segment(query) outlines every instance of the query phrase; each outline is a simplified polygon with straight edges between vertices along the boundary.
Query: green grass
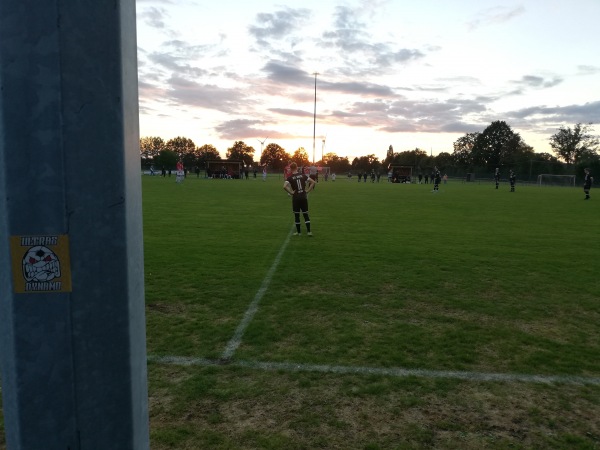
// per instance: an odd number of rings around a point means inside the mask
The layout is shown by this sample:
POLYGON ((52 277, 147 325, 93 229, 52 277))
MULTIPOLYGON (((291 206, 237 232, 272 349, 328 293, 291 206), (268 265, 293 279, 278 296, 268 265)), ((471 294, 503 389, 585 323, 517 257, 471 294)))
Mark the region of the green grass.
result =
POLYGON ((281 190, 283 179, 208 180, 191 177, 178 186, 173 178, 142 177, 143 189, 147 336, 148 355, 218 360, 257 294, 283 245, 290 239, 230 364, 184 366, 149 363, 151 440, 153 449, 407 449, 438 448, 459 449, 600 448, 600 387, 596 384, 544 383, 362 374, 315 372, 285 369, 297 364, 384 369, 393 368, 592 378, 600 378, 600 285, 598 275, 600 196, 584 203, 581 188, 544 188, 518 185, 514 194, 506 184, 496 191, 491 183, 450 182, 434 195, 430 185, 405 185, 350 182, 344 178, 319 184, 309 200, 314 237, 289 237, 292 227, 291 199, 281 190), (285 363, 270 369, 242 366, 241 362, 285 363))
MULTIPOLYGON (((309 199, 314 238, 292 237, 229 366, 181 367, 150 363, 152 448, 533 448, 600 448, 600 387, 590 386, 432 379, 262 370, 236 367, 235 360, 371 368, 427 369, 436 371, 600 377, 600 312, 598 270, 597 199, 584 203, 582 189, 518 186, 515 194, 488 184, 448 183, 435 195, 429 185, 366 184, 341 180, 320 184, 309 199)), ((171 179, 143 177, 144 196, 148 354, 219 359, 292 229, 291 201, 281 189, 283 181, 275 176, 267 180, 209 180, 190 178, 180 187, 171 179)))

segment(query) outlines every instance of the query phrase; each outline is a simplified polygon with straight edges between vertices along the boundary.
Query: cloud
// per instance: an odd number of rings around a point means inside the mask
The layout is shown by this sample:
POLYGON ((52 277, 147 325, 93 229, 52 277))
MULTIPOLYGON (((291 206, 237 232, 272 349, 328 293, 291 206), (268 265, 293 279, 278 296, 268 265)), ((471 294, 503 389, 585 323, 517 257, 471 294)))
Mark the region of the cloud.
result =
POLYGON ((473 100, 451 99, 444 101, 416 101, 407 99, 389 100, 378 99, 371 101, 357 101, 344 110, 335 110, 324 116, 320 116, 321 120, 353 127, 367 127, 390 133, 406 132, 453 133, 463 133, 479 131, 485 126, 478 115, 489 112, 485 105, 473 100))
POLYGON ((234 119, 222 123, 216 126, 215 129, 223 139, 233 139, 237 140, 256 136, 256 131, 253 127, 262 123, 258 120, 242 119, 234 119), (247 132, 252 129, 251 133, 247 132))
POLYGON ((422 51, 417 49, 399 48, 394 43, 373 41, 369 24, 361 20, 364 10, 344 6, 337 6, 335 9, 333 25, 332 29, 323 33, 318 47, 333 49, 335 55, 340 55, 344 63, 339 72, 349 75, 365 74, 369 73, 373 74, 398 64, 404 64, 424 58, 426 54, 422 51))
POLYGON ((480 132, 488 125, 482 126, 481 122, 475 124, 458 121, 456 122, 451 122, 443 124, 438 131, 449 133, 459 133, 463 134, 480 132))
POLYGON ((552 106, 539 106, 524 108, 507 113, 508 117, 519 119, 534 119, 539 120, 550 119, 554 121, 569 123, 600 123, 600 101, 586 103, 582 105, 552 106))
POLYGON ((274 130, 269 130, 259 127, 265 124, 261 120, 240 119, 235 119, 233 120, 225 121, 216 126, 215 129, 219 134, 222 139, 240 140, 241 139, 250 139, 254 138, 258 141, 264 141, 266 135, 271 139, 281 139, 294 138, 295 136, 274 130))
POLYGON ((290 66, 280 61, 269 61, 264 65, 262 70, 266 72, 270 80, 278 83, 289 84, 294 84, 307 83, 313 81, 313 76, 308 74, 307 72, 296 67, 290 66))
POLYGON ((520 80, 511 82, 513 83, 532 88, 548 88, 553 87, 563 82, 563 78, 559 77, 554 77, 550 79, 547 79, 543 77, 531 75, 525 75, 520 80))
POLYGON ((468 28, 472 31, 480 27, 498 24, 510 21, 514 18, 525 13, 525 8, 521 5, 511 8, 500 6, 487 9, 477 14, 477 17, 467 23, 468 28))
MULTIPOLYGON (((406 63, 411 61, 415 61, 425 57, 425 54, 419 50, 411 49, 401 49, 396 51, 392 50, 385 51, 385 47, 374 59, 379 67, 389 67, 397 63, 406 63)), ((373 50, 377 50, 376 48, 373 50)))
POLYGON ((320 86, 321 90, 337 92, 347 94, 366 96, 387 97, 394 97, 395 95, 393 91, 390 87, 374 83, 366 82, 322 82, 320 86))
POLYGON ((225 88, 210 84, 203 84, 175 75, 173 75, 168 81, 165 92, 169 99, 178 103, 182 106, 191 106, 201 108, 210 109, 227 113, 240 113, 244 108, 251 107, 253 102, 246 98, 243 90, 237 89, 225 88))
POLYGON ((142 20, 149 26, 153 28, 165 29, 165 20, 168 20, 169 16, 166 9, 162 8, 150 7, 145 9, 142 11, 138 11, 137 16, 137 20, 142 20))
MULTIPOLYGON (((202 86, 197 80, 207 80, 215 77, 215 70, 221 78, 227 73, 221 68, 200 67, 195 64, 199 55, 217 55, 222 51, 217 44, 192 45, 185 41, 174 39, 170 39, 162 43, 159 49, 149 52, 138 48, 138 55, 139 63, 138 67, 139 83, 144 89, 140 88, 140 102, 155 96, 156 91, 160 93, 158 100, 163 101, 169 97, 173 99, 181 98, 190 99, 190 89, 183 81, 189 80, 195 85, 202 86), (169 92, 169 96, 165 96, 164 92, 169 92), (182 92, 176 91, 182 88, 182 92)), ((210 89, 221 90, 215 86, 210 86, 210 89)), ((187 100, 185 104, 191 104, 187 100)), ((195 100, 192 104, 196 104, 195 100)))
POLYGON ((596 66, 586 65, 581 65, 577 66, 578 71, 578 75, 592 75, 599 74, 600 72, 600 67, 596 66))
MULTIPOLYGON (((481 131, 494 120, 506 120, 522 130, 552 129, 554 124, 600 122, 600 102, 594 102, 593 89, 588 97, 578 97, 592 102, 584 105, 562 105, 561 96, 557 96, 557 106, 553 106, 552 95, 560 93, 566 83, 600 74, 600 67, 584 59, 555 66, 540 59, 536 64, 547 69, 509 76, 510 70, 494 73, 501 80, 483 83, 486 74, 470 71, 441 70, 444 58, 427 61, 434 52, 451 52, 452 35, 446 41, 442 30, 424 30, 412 29, 407 17, 398 17, 393 24, 378 25, 377 17, 386 14, 382 4, 393 0, 355 0, 336 7, 326 2, 313 11, 303 8, 280 7, 253 15, 241 15, 229 10, 230 23, 219 16, 221 27, 212 33, 198 33, 193 27, 183 27, 176 16, 183 2, 151 0, 137 0, 141 5, 138 22, 150 38, 141 42, 138 50, 140 106, 141 113, 158 118, 163 112, 174 117, 188 115, 226 139, 297 138, 286 133, 286 127, 300 134, 303 122, 310 122, 309 130, 311 135, 315 76, 317 70, 318 122, 325 126, 363 127, 383 132, 463 133, 481 131), (510 98, 534 93, 531 100, 510 98), (533 106, 521 109, 509 105, 513 99, 520 106, 533 106), (539 105, 541 94, 547 105, 539 105), (493 111, 496 104, 503 110, 493 111)), ((524 25, 519 18, 526 9, 514 4, 480 11, 468 25, 473 29, 511 22, 509 26, 524 25)), ((482 66, 495 63, 480 62, 482 66)))
POLYGON ((431 100, 427 101, 419 100, 400 100, 390 103, 388 112, 391 116, 418 121, 425 119, 433 119, 437 120, 441 123, 460 120, 463 117, 472 114, 479 114, 485 112, 487 109, 485 105, 479 102, 473 100, 453 99, 443 101, 431 100))
MULTIPOLYGON (((330 82, 317 75, 318 91, 338 92, 343 94, 390 97, 395 96, 394 92, 389 86, 368 82, 343 81, 335 82, 330 82)), ((278 61, 269 61, 263 68, 270 80, 274 82, 292 87, 305 86, 314 84, 315 78, 314 74, 310 74, 305 71, 278 61)))
POLYGON ((310 18, 311 14, 308 9, 301 9, 286 8, 274 13, 258 13, 256 16, 255 24, 249 26, 248 31, 255 39, 260 46, 270 46, 271 41, 275 41, 280 40, 292 34, 301 27, 310 18))
POLYGON ((279 114, 287 116, 296 117, 313 117, 314 112, 309 112, 295 109, 283 108, 269 108, 269 111, 279 114))
POLYGON ((159 70, 163 69, 170 73, 177 73, 180 77, 185 75, 194 78, 202 77, 208 73, 206 70, 190 65, 187 58, 171 53, 162 53, 156 52, 148 55, 148 60, 152 63, 154 63, 154 68, 159 70))

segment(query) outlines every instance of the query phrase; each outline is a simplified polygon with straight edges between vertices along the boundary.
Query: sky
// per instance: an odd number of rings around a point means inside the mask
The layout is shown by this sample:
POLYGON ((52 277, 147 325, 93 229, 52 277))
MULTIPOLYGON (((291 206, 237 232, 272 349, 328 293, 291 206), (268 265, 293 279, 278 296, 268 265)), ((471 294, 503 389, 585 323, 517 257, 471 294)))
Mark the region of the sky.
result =
MULTIPOLYGON (((140 137, 158 136, 166 140, 179 136, 190 138, 198 146, 211 143, 223 156, 236 140, 255 148, 255 161, 268 143, 277 143, 291 154, 302 146, 315 161, 330 152, 349 158, 373 154, 383 160, 391 144, 395 153, 418 148, 434 155, 453 151, 453 143, 466 133, 481 132, 494 121, 503 120, 537 152, 553 153, 548 141, 561 127, 600 122, 600 0, 363 0, 349 1, 307 0, 300 1, 226 0, 136 0, 140 115, 140 137)), ((600 126, 594 126, 594 134, 600 134, 600 126)))

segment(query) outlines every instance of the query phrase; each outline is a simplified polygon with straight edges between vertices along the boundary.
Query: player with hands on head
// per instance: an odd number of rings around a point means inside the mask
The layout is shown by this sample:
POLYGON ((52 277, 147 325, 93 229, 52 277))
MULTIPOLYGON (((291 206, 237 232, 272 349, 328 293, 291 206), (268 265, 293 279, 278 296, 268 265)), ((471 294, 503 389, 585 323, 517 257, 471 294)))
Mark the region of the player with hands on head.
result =
POLYGON ((434 169, 432 177, 434 183, 434 187, 433 191, 438 193, 439 189, 439 185, 441 181, 441 173, 437 166, 435 166, 434 169))
POLYGON ((510 192, 515 192, 516 176, 516 175, 511 169, 509 175, 510 188, 510 192))
POLYGON ((298 172, 298 168, 296 162, 291 162, 290 167, 292 174, 288 177, 284 183, 283 188, 288 194, 292 196, 292 210, 294 215, 296 231, 293 235, 301 235, 301 230, 300 213, 302 213, 307 231, 307 236, 312 237, 311 226, 308 210, 308 199, 307 194, 314 189, 316 182, 306 174, 298 172))
POLYGON ((589 168, 585 168, 584 171, 584 187, 583 187, 585 195, 585 200, 589 200, 590 198, 590 190, 592 186, 592 184, 594 180, 589 168))

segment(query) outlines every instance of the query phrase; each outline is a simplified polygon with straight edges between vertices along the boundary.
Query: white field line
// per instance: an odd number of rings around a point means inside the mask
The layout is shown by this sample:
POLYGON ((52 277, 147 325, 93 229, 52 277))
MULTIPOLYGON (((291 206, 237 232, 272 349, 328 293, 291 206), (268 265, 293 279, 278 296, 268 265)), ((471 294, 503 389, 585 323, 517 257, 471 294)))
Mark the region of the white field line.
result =
POLYGON ((241 343, 245 331, 252 320, 258 309, 258 305, 268 288, 291 237, 291 232, 282 245, 253 300, 245 313, 232 338, 228 343, 220 358, 216 360, 189 357, 148 355, 147 360, 154 363, 187 366, 214 366, 225 365, 271 371, 312 372, 346 374, 361 374, 400 377, 442 378, 480 381, 518 382, 552 384, 583 385, 600 385, 600 377, 519 374, 501 373, 486 373, 462 371, 442 371, 422 369, 383 368, 352 366, 281 363, 253 361, 232 360, 233 355, 241 343))
POLYGON ((238 326, 232 338, 228 343, 224 351, 221 356, 221 359, 226 360, 230 360, 240 344, 246 329, 252 320, 258 309, 258 305, 268 288, 270 283, 290 240, 291 233, 288 233, 287 237, 280 249, 273 263, 262 282, 262 283, 253 300, 246 311, 242 320, 238 326))
POLYGON ((486 373, 462 371, 445 371, 421 369, 383 368, 352 366, 282 363, 235 360, 224 361, 190 357, 168 356, 157 356, 149 355, 147 361, 162 364, 189 366, 208 366, 227 365, 235 367, 242 367, 270 371, 313 372, 343 374, 378 375, 396 377, 408 377, 457 379, 464 380, 492 382, 515 382, 545 384, 585 385, 600 385, 600 377, 519 374, 503 373, 486 373))

